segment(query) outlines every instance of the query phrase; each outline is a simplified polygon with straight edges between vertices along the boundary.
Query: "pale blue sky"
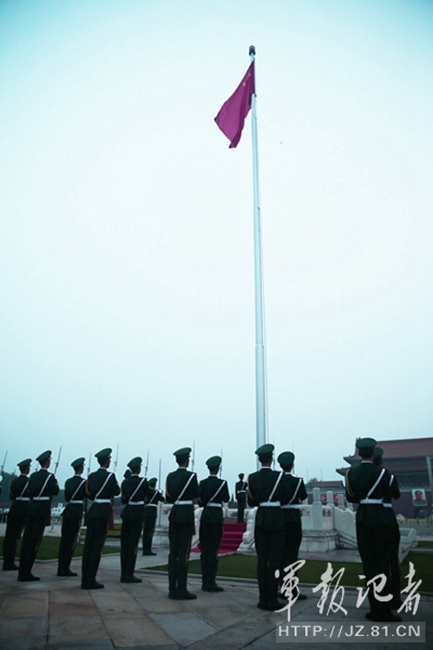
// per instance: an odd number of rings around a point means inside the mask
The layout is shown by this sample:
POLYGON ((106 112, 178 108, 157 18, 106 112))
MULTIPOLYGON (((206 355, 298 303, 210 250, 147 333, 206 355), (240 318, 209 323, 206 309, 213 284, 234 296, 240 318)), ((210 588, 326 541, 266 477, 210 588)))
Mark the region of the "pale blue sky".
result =
POLYGON ((1 457, 8 448, 7 472, 22 458, 64 445, 60 481, 68 476, 70 460, 119 443, 119 476, 131 456, 150 454, 150 474, 157 474, 161 458, 164 476, 173 466, 172 451, 196 441, 196 471, 204 477, 206 458, 223 450, 225 475, 233 485, 238 473, 255 469, 254 332, 251 124, 248 117, 242 139, 234 151, 212 120, 249 67, 248 45, 256 45, 259 146, 263 231, 267 343, 269 438, 279 451, 294 449, 300 475, 332 479, 359 435, 384 439, 432 436, 433 294, 431 166, 432 126, 433 3, 419 0, 298 0, 242 2, 97 0, 30 1, 4 0, 0 4, 0 361, 1 457))

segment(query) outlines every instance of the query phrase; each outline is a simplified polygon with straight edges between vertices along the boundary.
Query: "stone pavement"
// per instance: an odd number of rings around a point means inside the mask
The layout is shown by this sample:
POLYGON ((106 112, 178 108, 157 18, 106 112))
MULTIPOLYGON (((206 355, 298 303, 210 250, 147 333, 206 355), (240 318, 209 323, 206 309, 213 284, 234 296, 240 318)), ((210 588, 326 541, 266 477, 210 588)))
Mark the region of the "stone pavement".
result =
MULTIPOLYGON (((350 642, 342 642, 341 638, 331 642, 324 642, 323 632, 317 632, 317 639, 302 643, 282 637, 282 643, 276 641, 277 624, 281 622, 283 634, 287 621, 287 613, 263 612, 257 608, 258 593, 255 580, 219 579, 225 590, 221 593, 205 593, 200 590, 200 577, 189 577, 189 589, 199 595, 196 601, 174 601, 167 598, 167 575, 151 570, 152 565, 165 563, 168 551, 159 551, 157 557, 138 557, 136 574, 143 578, 143 584, 120 584, 120 560, 118 555, 103 556, 97 579, 105 584, 105 589, 96 591, 81 590, 79 578, 60 578, 56 576, 56 562, 35 562, 34 572, 42 581, 34 583, 18 583, 14 572, 0 572, 0 650, 110 650, 114 648, 176 650, 187 648, 194 650, 263 650, 285 648, 314 648, 318 650, 349 650, 356 641, 373 650, 395 647, 399 650, 422 648, 433 649, 433 596, 422 596, 417 614, 407 613, 402 615, 405 626, 398 631, 388 628, 388 642, 376 643, 370 638, 351 637, 350 642), (415 626, 421 622, 426 624, 426 643, 410 643, 408 624, 415 626)), ((303 586, 308 599, 294 604, 291 613, 291 624, 314 623, 319 626, 328 625, 328 638, 331 625, 335 623, 335 635, 340 629, 339 624, 370 625, 364 618, 367 606, 356 608, 357 592, 353 589, 346 589, 343 605, 348 612, 346 617, 340 612, 326 616, 318 612, 318 593, 313 593, 310 586, 303 586)), ((72 567, 80 573, 80 559, 74 560, 72 567)), ((359 628, 352 628, 353 634, 359 633, 359 628)), ((350 626, 342 633, 351 634, 350 626)), ((314 628, 304 628, 312 635, 314 628)), ((325 555, 331 561, 336 558, 325 555)))

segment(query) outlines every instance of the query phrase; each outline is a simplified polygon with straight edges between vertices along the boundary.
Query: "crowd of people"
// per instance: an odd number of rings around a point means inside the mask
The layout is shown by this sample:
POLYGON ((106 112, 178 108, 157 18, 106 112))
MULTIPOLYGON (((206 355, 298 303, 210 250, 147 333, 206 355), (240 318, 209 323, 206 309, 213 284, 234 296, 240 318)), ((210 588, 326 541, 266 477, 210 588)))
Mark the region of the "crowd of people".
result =
MULTIPOLYGON (((70 566, 84 514, 86 530, 81 569, 81 588, 89 590, 104 588, 96 579, 101 555, 113 514, 114 498, 120 494, 123 505, 121 531, 120 582, 137 583, 143 581, 134 574, 139 541, 143 531, 143 555, 153 555, 152 540, 155 528, 158 501, 166 500, 171 506, 169 519, 168 597, 177 600, 191 600, 198 597, 187 589, 187 574, 191 542, 195 528, 195 503, 202 508, 199 532, 203 591, 219 592, 224 590, 216 581, 219 549, 223 534, 223 506, 231 499, 227 481, 219 477, 221 456, 212 456, 206 462, 210 475, 199 482, 196 473, 189 470, 191 448, 185 446, 173 452, 178 468, 167 475, 165 494, 156 489, 157 480, 141 477, 142 458, 138 456, 131 460, 120 486, 110 467, 112 449, 104 448, 95 455, 100 468, 83 478, 85 460, 82 456, 70 463, 75 474, 65 482, 64 493, 67 504, 63 512, 57 576, 76 577, 70 566)), ((285 570, 297 562, 302 539, 301 506, 307 495, 303 479, 293 474, 295 455, 286 450, 276 457, 281 470, 274 469, 274 445, 265 443, 255 451, 261 468, 246 479, 241 473, 234 489, 238 505, 238 522, 243 522, 246 506, 256 508, 254 538, 257 557, 257 573, 260 610, 275 611, 283 607, 277 599, 288 596, 280 586, 285 570)), ((390 610, 401 607, 398 555, 399 532, 391 501, 400 496, 397 480, 382 465, 382 452, 371 437, 355 442, 362 462, 348 470, 346 477, 346 497, 349 502, 357 503, 356 526, 358 547, 368 586, 381 575, 386 584, 385 590, 369 589, 370 610, 365 616, 372 621, 397 621, 401 618, 390 610)), ((31 458, 17 463, 21 473, 10 484, 11 504, 3 547, 3 571, 18 571, 18 580, 24 582, 40 580, 31 572, 45 527, 49 523, 52 498, 60 492, 54 473, 50 472, 51 453, 48 449, 36 458, 41 468, 30 475, 31 458), (16 563, 17 545, 24 530, 18 567, 16 563)), ((292 602, 306 597, 299 589, 295 578, 290 595, 292 602)))

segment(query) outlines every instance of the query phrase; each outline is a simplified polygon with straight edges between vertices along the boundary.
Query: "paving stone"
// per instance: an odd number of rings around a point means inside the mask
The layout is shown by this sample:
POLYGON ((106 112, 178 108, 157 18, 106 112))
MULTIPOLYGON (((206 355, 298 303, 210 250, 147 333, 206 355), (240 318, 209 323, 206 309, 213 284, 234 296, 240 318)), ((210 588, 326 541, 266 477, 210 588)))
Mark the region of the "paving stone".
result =
POLYGON ((201 641, 190 646, 190 650, 241 650, 246 647, 251 645, 255 640, 267 634, 271 631, 275 634, 275 622, 271 620, 273 613, 262 612, 259 610, 257 616, 249 618, 237 624, 224 629, 201 641))
POLYGON ((89 592, 84 590, 79 589, 69 590, 56 591, 50 591, 49 608, 50 617, 73 616, 93 616, 98 615, 98 610, 89 592))
POLYGON ((27 635, 23 637, 19 637, 3 639, 4 638, 0 637, 0 650, 46 650, 46 636, 41 637, 31 636, 27 635))
POLYGON ((34 616, 48 616, 48 591, 41 593, 26 593, 18 595, 11 595, 5 599, 0 610, 0 617, 21 616, 29 617, 34 616))
POLYGON ((107 637, 96 640, 90 639, 83 642, 75 641, 64 641, 53 643, 49 643, 48 645, 44 646, 44 650, 113 650, 114 647, 109 637, 107 637))
POLYGON ((182 646, 189 645, 197 641, 201 641, 210 635, 215 633, 215 627, 206 622, 200 617, 193 613, 177 613, 173 614, 153 614, 151 615, 156 624, 160 627, 173 639, 182 646))
POLYGON ((107 628, 114 645, 119 648, 146 645, 155 646, 166 645, 172 643, 172 638, 146 614, 143 613, 139 616, 135 615, 126 617, 122 616, 104 618, 104 622, 107 628))
POLYGON ((99 590, 97 591, 92 591, 92 597, 94 602, 102 616, 108 616, 111 614, 118 616, 142 615, 142 609, 135 599, 125 591, 121 591, 114 596, 111 591, 99 590))
POLYGON ((13 616, 11 617, 0 617, 0 638, 4 643, 6 638, 7 639, 15 637, 36 636, 37 637, 46 636, 48 631, 48 617, 37 616, 25 617, 26 616, 19 617, 13 616))
POLYGON ((108 636, 107 629, 100 615, 98 614, 91 616, 56 616, 50 617, 49 625, 48 638, 50 642, 57 642, 61 640, 65 641, 97 639, 103 637, 108 636))

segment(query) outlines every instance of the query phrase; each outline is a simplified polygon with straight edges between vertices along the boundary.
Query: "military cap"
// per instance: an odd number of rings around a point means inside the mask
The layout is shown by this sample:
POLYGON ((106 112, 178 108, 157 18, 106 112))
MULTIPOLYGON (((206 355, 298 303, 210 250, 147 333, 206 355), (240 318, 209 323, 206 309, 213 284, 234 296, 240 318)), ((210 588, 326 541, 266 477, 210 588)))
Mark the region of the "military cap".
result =
POLYGON ((245 475, 244 473, 240 473, 239 475, 238 473, 238 477, 241 479, 243 479, 245 475))
POLYGON ((19 467, 22 468, 28 466, 33 461, 29 458, 17 463, 18 468, 19 467))
POLYGON ((358 449, 362 449, 373 448, 376 446, 376 440, 372 438, 358 438, 356 441, 356 446, 358 449))
POLYGON ((112 451, 112 449, 110 448, 105 448, 95 454, 95 457, 99 460, 106 458, 107 458, 111 455, 112 451))
POLYGON ((208 459, 207 459, 205 464, 209 467, 217 467, 221 464, 222 460, 223 459, 219 456, 213 456, 208 459))
POLYGON ((277 459, 278 463, 283 466, 287 466, 292 465, 295 459, 295 457, 293 453, 289 451, 284 452, 280 453, 277 459))
POLYGON ((80 457, 76 459, 71 463, 71 466, 75 469, 83 465, 85 461, 85 459, 84 457, 80 457))
POLYGON ((383 456, 383 449, 379 447, 376 446, 375 449, 375 457, 383 456))
POLYGON ((152 478, 148 480, 148 484, 151 486, 156 485, 157 481, 157 478, 152 478))
POLYGON ((47 460, 49 460, 52 454, 51 450, 47 450, 39 455, 36 459, 40 464, 44 464, 47 460))
POLYGON ((181 448, 174 452, 173 453, 176 457, 179 456, 188 456, 191 452, 191 448, 189 447, 183 447, 185 448, 181 448))
POLYGON ((260 446, 255 452, 255 454, 260 455, 269 454, 273 452, 274 450, 274 445, 270 443, 260 446))
POLYGON ((142 464, 142 458, 140 457, 134 457, 133 459, 128 462, 127 466, 132 470, 136 469, 138 467, 142 464))

